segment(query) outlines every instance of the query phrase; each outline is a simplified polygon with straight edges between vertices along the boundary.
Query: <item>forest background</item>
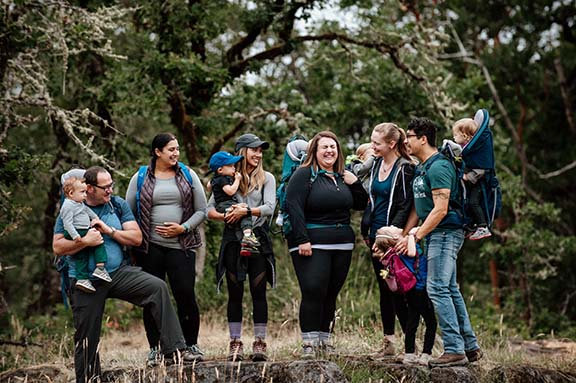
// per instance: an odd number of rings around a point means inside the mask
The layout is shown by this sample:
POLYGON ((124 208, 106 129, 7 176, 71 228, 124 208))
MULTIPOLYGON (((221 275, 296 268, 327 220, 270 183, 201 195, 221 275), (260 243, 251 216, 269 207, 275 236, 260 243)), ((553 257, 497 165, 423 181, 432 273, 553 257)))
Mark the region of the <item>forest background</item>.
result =
MULTIPOLYGON (((130 176, 148 160, 148 146, 154 135, 167 130, 179 136, 181 159, 203 176, 211 153, 232 149, 235 136, 251 131, 272 144, 264 157, 264 167, 279 178, 284 145, 295 131, 310 137, 317 131, 330 129, 340 137, 349 155, 358 144, 368 142, 373 125, 390 120, 405 128, 411 117, 426 116, 436 121, 447 139, 452 122, 485 107, 491 114, 498 173, 504 194, 502 216, 496 221, 493 239, 466 244, 459 258, 460 281, 476 330, 499 338, 553 336, 576 339, 576 200, 573 196, 576 161, 576 45, 574 1, 566 0, 453 0, 449 1, 297 0, 213 0, 119 1, 1 0, 0 7, 0 341, 8 344, 47 343, 71 328, 70 311, 64 309, 51 249, 52 232, 59 205, 60 174, 78 164, 86 167, 97 164, 110 170, 116 182, 116 193, 123 197, 130 176)), ((339 328, 378 327, 377 290, 366 247, 359 241, 349 278, 339 301, 339 328)), ((279 265, 278 288, 269 292, 271 322, 297 324, 298 287, 282 237, 275 235, 275 248, 279 265)), ((216 294, 214 272, 221 225, 206 222, 205 268, 196 288, 203 315, 224 318, 226 294, 216 294)), ((140 319, 140 310, 132 307, 108 305, 107 320, 122 328, 140 319)), ((2 370, 11 366, 10 355, 3 355, 2 370)))

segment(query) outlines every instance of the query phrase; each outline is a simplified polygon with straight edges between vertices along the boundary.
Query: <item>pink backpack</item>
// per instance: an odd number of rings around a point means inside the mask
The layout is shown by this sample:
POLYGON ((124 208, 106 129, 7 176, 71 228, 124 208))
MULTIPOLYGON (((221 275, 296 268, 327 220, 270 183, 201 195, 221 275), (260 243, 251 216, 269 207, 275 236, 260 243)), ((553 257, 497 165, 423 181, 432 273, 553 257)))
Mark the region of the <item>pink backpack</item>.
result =
MULTIPOLYGON (((397 253, 394 248, 390 247, 382 257, 380 261, 384 267, 384 270, 382 270, 381 275, 385 280, 390 290, 397 293, 404 294, 410 290, 415 286, 417 281, 415 276, 411 270, 406 266, 397 253)), ((415 262, 418 263, 418 257, 415 262)))

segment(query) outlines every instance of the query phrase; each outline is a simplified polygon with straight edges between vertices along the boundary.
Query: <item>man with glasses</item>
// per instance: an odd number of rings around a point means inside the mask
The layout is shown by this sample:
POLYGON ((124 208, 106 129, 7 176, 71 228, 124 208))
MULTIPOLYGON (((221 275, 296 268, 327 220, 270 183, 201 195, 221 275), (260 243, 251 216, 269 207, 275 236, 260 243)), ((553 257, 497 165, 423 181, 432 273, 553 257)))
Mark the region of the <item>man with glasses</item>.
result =
MULTIPOLYGON (((85 248, 104 244, 108 255, 106 268, 113 280, 109 283, 93 282, 97 287, 95 292, 87 293, 74 288, 70 292, 75 331, 75 363, 76 379, 77 383, 99 380, 101 370, 98 350, 101 330, 101 325, 106 299, 112 297, 150 308, 161 335, 160 346, 167 362, 177 360, 186 362, 194 360, 194 356, 185 351, 186 343, 176 314, 171 303, 166 283, 160 279, 142 271, 139 267, 130 266, 124 260, 122 246, 138 246, 142 240, 142 234, 127 202, 119 197, 112 196, 114 185, 110 173, 103 168, 95 166, 86 170, 83 176, 87 185, 86 203, 98 216, 102 222, 98 229, 91 228, 85 236, 76 241, 65 239, 62 220, 59 216, 54 229, 53 244, 53 251, 58 256, 73 255, 85 248)), ((73 262, 69 262, 69 277, 74 285, 76 274, 73 262)), ((89 266, 92 271, 95 267, 94 259, 90 259, 89 266)))
MULTIPOLYGON (((416 241, 426 238, 426 247, 428 264, 427 291, 437 315, 442 334, 444 349, 442 356, 429 362, 430 367, 443 367, 463 365, 480 359, 483 355, 471 325, 465 304, 456 281, 456 258, 464 240, 464 233, 461 220, 457 211, 449 206, 450 201, 458 198, 458 179, 453 165, 448 158, 438 152, 435 142, 436 138, 436 126, 430 120, 423 118, 416 118, 409 123, 405 141, 409 150, 421 163, 417 168, 413 182, 414 204, 416 212, 422 223, 415 233, 416 241)), ((405 250, 406 241, 403 241, 399 250, 405 250)))

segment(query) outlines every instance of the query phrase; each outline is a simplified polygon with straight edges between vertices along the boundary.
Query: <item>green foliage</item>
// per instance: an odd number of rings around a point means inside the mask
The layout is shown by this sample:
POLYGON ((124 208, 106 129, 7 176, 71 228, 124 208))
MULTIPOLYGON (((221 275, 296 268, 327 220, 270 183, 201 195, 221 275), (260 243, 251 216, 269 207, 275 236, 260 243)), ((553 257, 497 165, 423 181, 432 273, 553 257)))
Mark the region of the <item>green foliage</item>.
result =
MULTIPOLYGON (((559 59, 566 72, 568 96, 574 98, 575 43, 569 27, 575 20, 567 4, 546 0, 527 5, 518 0, 501 2, 457 1, 414 5, 346 0, 339 4, 354 16, 356 26, 310 18, 310 9, 332 6, 328 1, 288 2, 281 8, 277 2, 181 1, 125 2, 115 7, 96 0, 69 3, 13 2, 1 12, 15 10, 0 27, 0 66, 3 114, 0 119, 0 249, 2 263, 19 267, 0 274, 0 282, 15 316, 24 317, 47 287, 57 293, 40 309, 50 313, 60 303, 56 287, 44 285, 56 277, 45 248, 49 248, 60 174, 77 163, 87 166, 98 163, 113 168, 118 194, 123 195, 130 176, 148 160, 148 144, 160 130, 178 133, 183 158, 197 151, 191 165, 204 169, 211 150, 232 150, 233 137, 222 143, 224 135, 253 132, 272 143, 264 159, 265 168, 278 176, 285 142, 295 131, 309 136, 328 128, 338 133, 347 152, 368 140, 372 126, 390 120, 404 127, 413 116, 426 116, 448 127, 456 118, 471 116, 478 107, 488 108, 492 116, 498 172, 504 190, 504 210, 493 240, 466 245, 461 255, 462 284, 469 295, 473 322, 484 333, 494 335, 551 333, 573 334, 576 317, 575 268, 573 170, 548 179, 539 178, 575 158, 574 135, 566 120, 566 106, 554 61, 559 59), (498 262, 502 308, 491 307, 489 259, 498 262), (509 128, 488 84, 485 73, 473 60, 483 61, 513 126, 509 128), (296 42, 297 35, 319 35, 332 33, 346 35, 350 40, 296 42), (238 62, 282 46, 278 55, 250 62, 246 67, 234 67, 238 62), (452 59, 461 48, 452 34, 452 26, 471 57, 452 59), (293 7, 301 7, 295 17, 301 23, 297 30, 288 28, 293 7), (563 30, 556 38, 545 37, 554 24, 563 30), (385 50, 371 49, 369 43, 387 44, 385 50), (16 299, 16 292, 27 290, 25 297, 16 299), (56 111, 67 112, 59 120, 56 111)), ((339 300, 339 330, 378 328, 377 291, 367 249, 359 242, 348 280, 339 300)), ((269 292, 271 321, 296 324, 299 291, 285 244, 277 237, 278 289, 269 292)), ((207 255, 205 277, 198 282, 198 297, 202 311, 224 316, 227 295, 216 293, 214 273, 222 225, 206 223, 207 255)), ((119 313, 110 322, 123 328, 140 313, 113 305, 106 311, 119 313)), ((250 312, 250 301, 245 299, 245 312, 250 312)))
POLYGON ((25 218, 31 210, 28 204, 24 203, 15 203, 17 195, 31 185, 36 184, 39 180, 36 172, 47 171, 49 156, 45 154, 43 155, 31 154, 19 147, 11 147, 5 152, 0 152, 0 237, 4 236, 13 231, 18 229, 25 218))

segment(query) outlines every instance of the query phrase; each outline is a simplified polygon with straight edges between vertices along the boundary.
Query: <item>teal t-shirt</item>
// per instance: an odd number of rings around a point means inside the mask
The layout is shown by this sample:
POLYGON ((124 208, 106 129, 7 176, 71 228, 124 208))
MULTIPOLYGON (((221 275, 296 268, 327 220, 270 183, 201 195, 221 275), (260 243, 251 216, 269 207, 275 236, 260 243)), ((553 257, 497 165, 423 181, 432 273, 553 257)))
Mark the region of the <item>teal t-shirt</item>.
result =
MULTIPOLYGON (((118 216, 112 203, 110 202, 103 205, 93 207, 89 206, 98 216, 101 220, 109 226, 122 231, 122 224, 131 221, 135 221, 134 216, 127 202, 119 197, 114 197, 118 202, 121 213, 121 220, 118 216)), ((116 271, 122 264, 124 257, 122 246, 108 235, 103 235, 105 248, 107 253, 107 257, 106 268, 109 273, 116 271)), ((54 234, 64 234, 63 221, 59 214, 57 218, 54 229, 54 234)), ((69 266, 69 277, 74 279, 76 275, 75 262, 68 262, 69 266)), ((94 270, 95 266, 95 261, 92 255, 89 260, 89 268, 90 272, 94 270)))
MULTIPOLYGON (((458 197, 458 179, 453 164, 445 157, 442 154, 438 153, 431 157, 425 162, 417 166, 415 177, 413 183, 414 201, 416 212, 419 218, 423 220, 429 215, 434 206, 432 195, 432 190, 437 189, 450 189, 450 200, 456 200, 458 197)), ((460 228, 462 224, 454 224, 460 220, 453 216, 459 213, 450 208, 447 215, 436 228, 453 229, 460 228)))

